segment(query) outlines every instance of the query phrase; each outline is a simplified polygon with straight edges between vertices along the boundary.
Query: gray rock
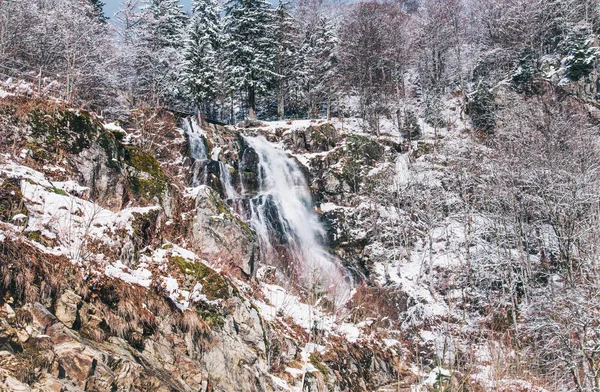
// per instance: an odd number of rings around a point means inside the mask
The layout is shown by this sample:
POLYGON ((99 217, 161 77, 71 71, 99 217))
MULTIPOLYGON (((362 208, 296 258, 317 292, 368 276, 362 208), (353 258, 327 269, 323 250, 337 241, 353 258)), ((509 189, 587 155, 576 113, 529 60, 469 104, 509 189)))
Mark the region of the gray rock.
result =
POLYGON ((193 236, 195 248, 202 256, 214 263, 222 263, 236 267, 249 277, 253 275, 258 256, 256 233, 251 228, 232 212, 230 208, 222 201, 217 193, 208 187, 204 187, 199 190, 196 200, 196 215, 193 226, 193 236))
POLYGON ((56 317, 64 324, 68 327, 72 328, 77 318, 78 306, 81 301, 81 297, 71 290, 66 290, 62 295, 57 302, 56 307, 56 317))

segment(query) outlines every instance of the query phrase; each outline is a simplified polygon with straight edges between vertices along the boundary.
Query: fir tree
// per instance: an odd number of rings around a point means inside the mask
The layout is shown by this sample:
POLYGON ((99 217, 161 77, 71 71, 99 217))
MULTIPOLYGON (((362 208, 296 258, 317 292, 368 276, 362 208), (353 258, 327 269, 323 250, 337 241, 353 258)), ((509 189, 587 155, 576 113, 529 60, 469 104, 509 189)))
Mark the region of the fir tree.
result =
POLYGON ((250 117, 254 117, 257 93, 265 93, 272 84, 276 76, 274 69, 275 52, 277 47, 273 34, 273 10, 269 4, 262 0, 231 0, 226 4, 225 13, 226 49, 225 60, 225 68, 229 81, 229 86, 232 91, 241 90, 246 91, 250 117))
POLYGON ((182 53, 187 17, 178 0, 150 0, 142 11, 134 31, 135 41, 134 48, 136 52, 134 65, 138 74, 138 82, 136 88, 137 92, 155 101, 172 101, 181 95, 179 83, 183 59, 182 53))
POLYGON ((337 43, 337 39, 333 23, 327 17, 319 17, 317 23, 313 31, 309 33, 305 42, 304 49, 308 68, 307 73, 307 87, 310 109, 313 114, 318 114, 319 106, 324 103, 327 105, 327 115, 329 115, 331 101, 335 93, 335 79, 337 68, 337 58, 335 50, 337 43))
POLYGON ((100 0, 90 0, 91 3, 94 8, 96 15, 98 19, 101 23, 105 23, 109 19, 104 13, 103 7, 107 4, 100 0))
POLYGON ((214 100, 219 90, 219 57, 218 52, 220 48, 221 33, 220 20, 220 12, 218 4, 215 0, 194 0, 193 5, 193 14, 185 43, 183 84, 185 85, 186 93, 196 104, 201 113, 206 113, 206 102, 214 100))
POLYGON ((277 106, 278 116, 281 120, 285 114, 285 101, 291 80, 294 76, 295 64, 298 54, 297 45, 295 41, 297 30, 295 22, 288 9, 288 2, 280 0, 278 6, 275 12, 274 37, 278 45, 276 49, 275 60, 275 71, 277 75, 277 106))
POLYGON ((469 101, 466 108, 467 109, 467 113, 471 118, 474 129, 491 135, 494 131, 496 126, 496 104, 493 96, 488 86, 485 82, 480 82, 472 93, 468 97, 469 101))
POLYGON ((401 129, 401 135, 407 140, 411 141, 420 137, 421 135, 421 129, 418 123, 418 120, 415 114, 412 110, 406 110, 403 123, 401 129))
POLYGON ((591 73, 594 68, 598 54, 598 48, 593 46, 593 37, 588 37, 582 34, 583 35, 573 35, 567 39, 568 54, 565 60, 566 74, 569 79, 573 81, 577 81, 591 73))
POLYGON ((150 45, 153 49, 171 48, 181 48, 183 40, 184 30, 187 20, 187 16, 183 11, 179 0, 150 0, 147 10, 147 27, 149 28, 144 37, 149 41, 150 45))

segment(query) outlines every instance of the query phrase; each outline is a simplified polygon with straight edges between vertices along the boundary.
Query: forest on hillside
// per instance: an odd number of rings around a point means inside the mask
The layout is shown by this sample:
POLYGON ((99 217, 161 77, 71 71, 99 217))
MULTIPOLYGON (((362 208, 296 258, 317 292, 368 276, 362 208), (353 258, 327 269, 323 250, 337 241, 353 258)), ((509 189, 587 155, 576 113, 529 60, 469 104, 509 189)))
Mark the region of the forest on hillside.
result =
MULTIPOLYGON (((410 129, 413 115, 405 106, 405 98, 417 98, 424 106, 429 123, 440 122, 440 102, 448 95, 463 95, 475 128, 490 133, 495 126, 495 107, 488 90, 505 80, 525 94, 538 94, 545 79, 576 82, 589 77, 596 64, 596 40, 600 27, 599 4, 591 0, 441 0, 371 1, 349 4, 312 0, 272 4, 257 0, 228 1, 222 4, 215 0, 194 0, 191 13, 185 13, 177 0, 126 0, 109 22, 99 1, 42 0, 31 3, 7 0, 1 4, 0 57, 4 76, 26 77, 41 89, 116 117, 133 107, 167 108, 188 113, 198 109, 212 119, 229 123, 241 121, 252 111, 261 119, 359 115, 375 131, 381 118, 392 119, 398 128, 410 129)), ((600 86, 591 86, 594 95, 600 86)))

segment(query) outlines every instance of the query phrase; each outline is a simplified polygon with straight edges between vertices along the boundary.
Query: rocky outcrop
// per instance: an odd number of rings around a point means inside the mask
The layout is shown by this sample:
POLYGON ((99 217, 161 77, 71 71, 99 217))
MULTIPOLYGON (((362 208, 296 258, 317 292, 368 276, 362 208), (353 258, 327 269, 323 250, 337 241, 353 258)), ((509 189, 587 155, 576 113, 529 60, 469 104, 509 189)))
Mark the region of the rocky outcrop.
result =
MULTIPOLYGON (((304 380, 306 390, 358 391, 373 388, 396 377, 393 367, 369 363, 359 354, 360 344, 346 349, 334 361, 315 356, 307 364, 302 352, 309 341, 316 338, 331 351, 341 342, 329 341, 328 331, 301 325, 280 310, 265 313, 277 301, 265 297, 256 276, 260 255, 256 232, 245 223, 248 196, 258 193, 260 172, 258 155, 235 129, 213 126, 206 129, 206 147, 209 158, 201 168, 207 184, 183 190, 190 173, 167 169, 174 162, 166 162, 114 127, 104 127, 93 114, 74 112, 53 117, 50 111, 47 116, 34 115, 36 130, 23 145, 23 157, 11 162, 18 178, 0 178, 0 269, 0 389, 31 391, 287 391, 304 380), (82 219, 61 226, 52 218, 34 231, 27 231, 30 215, 38 218, 53 210, 82 219), (222 183, 225 169, 229 172, 233 186, 243 197, 225 200, 227 190, 222 183), (35 187, 35 194, 20 193, 30 185, 35 187), (32 167, 26 178, 17 171, 32 167), (89 213, 101 215, 97 218, 83 219, 89 213), (368 378, 359 383, 369 368, 368 378)), ((325 153, 304 169, 325 202, 355 191, 335 162, 348 163, 344 138, 327 122, 291 132, 245 130, 253 135, 264 132, 269 139, 295 144, 294 149, 306 153, 325 153)), ((274 242, 286 245, 285 229, 274 227, 281 237, 274 242)), ((268 216, 277 213, 268 200, 264 204, 268 216)), ((275 283, 291 279, 278 270, 275 283)), ((389 360, 378 350, 374 356, 389 360)))
MULTIPOLYGON (((115 280, 110 287, 93 287, 85 298, 69 289, 59 294, 53 312, 39 302, 18 303, 13 299, 19 292, 10 290, 6 292, 13 305, 4 302, 0 319, 0 368, 5 372, 0 375, 0 386, 15 388, 85 391, 129 390, 144 391, 253 391, 278 390, 271 386, 266 359, 266 344, 263 323, 256 309, 234 291, 221 305, 223 311, 217 314, 207 308, 182 312, 165 306, 171 300, 115 280), (211 328, 205 323, 213 319, 211 328)), ((28 287, 33 288, 44 282, 63 280, 65 270, 57 269, 36 282, 27 282, 28 287)), ((82 282, 80 278, 73 280, 73 287, 81 287, 82 282)))
POLYGON ((82 298, 71 290, 66 290, 61 296, 58 300, 55 306, 56 308, 56 316, 63 324, 69 328, 72 328, 77 319, 78 313, 78 307, 81 302, 82 298))
POLYGON ((192 233, 195 248, 201 256, 218 264, 223 264, 233 266, 247 276, 252 276, 255 271, 256 264, 258 260, 257 240, 254 231, 234 213, 231 209, 219 196, 215 191, 207 187, 200 187, 195 198, 195 214, 192 233))
POLYGON ((300 128, 293 129, 284 133, 282 136, 283 141, 290 150, 297 152, 322 152, 327 151, 336 146, 336 145, 341 139, 341 137, 333 125, 329 123, 325 123, 318 125, 312 125, 304 129, 300 128))

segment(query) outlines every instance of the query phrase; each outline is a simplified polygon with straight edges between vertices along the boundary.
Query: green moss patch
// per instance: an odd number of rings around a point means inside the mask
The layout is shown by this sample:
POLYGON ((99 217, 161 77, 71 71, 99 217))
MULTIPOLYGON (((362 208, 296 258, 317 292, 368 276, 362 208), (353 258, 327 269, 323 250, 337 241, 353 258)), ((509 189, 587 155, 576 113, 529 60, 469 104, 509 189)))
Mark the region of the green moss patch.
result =
POLYGON ((315 352, 314 352, 310 354, 309 359, 310 363, 322 374, 324 375, 326 380, 328 380, 329 373, 327 368, 321 361, 315 352))
POLYGON ((211 305, 200 301, 197 305, 195 310, 199 317, 205 322, 206 322, 211 329, 217 328, 219 329, 223 327, 225 323, 225 312, 217 306, 211 305))
POLYGON ((384 149, 382 145, 363 136, 356 135, 352 135, 347 138, 347 154, 351 158, 360 162, 363 162, 369 165, 373 165, 376 162, 381 160, 384 153, 384 149))
POLYGON ((77 154, 91 146, 93 141, 104 131, 102 124, 89 113, 84 111, 58 110, 51 112, 38 108, 36 108, 29 113, 27 122, 31 130, 32 137, 45 146, 50 151, 55 152, 59 150, 63 150, 71 154, 77 154))
POLYGON ((232 296, 231 292, 235 293, 235 289, 229 285, 226 279, 221 275, 209 267, 202 263, 198 262, 189 261, 180 256, 171 256, 171 260, 183 273, 196 279, 198 283, 203 284, 202 293, 206 295, 207 299, 211 300, 222 299, 228 299, 232 296))
POLYGON ((122 149, 119 143, 123 140, 124 135, 120 132, 114 131, 104 131, 98 138, 98 143, 105 152, 107 157, 107 161, 106 163, 108 167, 120 173, 121 166, 120 165, 121 151, 122 149))
POLYGON ((148 174, 145 179, 135 173, 128 177, 127 187, 130 192, 137 200, 144 204, 153 203, 157 200, 162 203, 165 192, 169 189, 169 180, 161 168, 159 162, 151 154, 144 152, 133 146, 126 146, 124 152, 124 162, 129 166, 133 168, 141 174, 142 172, 148 174))

